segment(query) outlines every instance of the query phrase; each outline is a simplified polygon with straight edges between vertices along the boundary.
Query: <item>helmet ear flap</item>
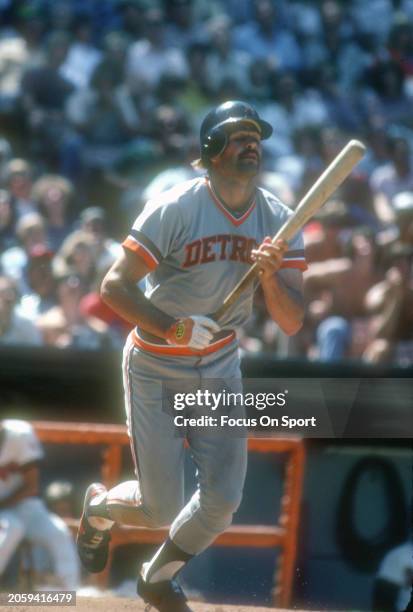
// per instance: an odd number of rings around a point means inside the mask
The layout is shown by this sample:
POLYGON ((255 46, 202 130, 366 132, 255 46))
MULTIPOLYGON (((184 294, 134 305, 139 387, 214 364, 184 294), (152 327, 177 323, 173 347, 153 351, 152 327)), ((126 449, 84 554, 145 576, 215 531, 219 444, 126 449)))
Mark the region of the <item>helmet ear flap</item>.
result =
POLYGON ((220 127, 216 127, 211 129, 205 139, 202 145, 202 157, 206 157, 210 159, 222 153, 225 148, 227 144, 227 136, 224 129, 220 127))

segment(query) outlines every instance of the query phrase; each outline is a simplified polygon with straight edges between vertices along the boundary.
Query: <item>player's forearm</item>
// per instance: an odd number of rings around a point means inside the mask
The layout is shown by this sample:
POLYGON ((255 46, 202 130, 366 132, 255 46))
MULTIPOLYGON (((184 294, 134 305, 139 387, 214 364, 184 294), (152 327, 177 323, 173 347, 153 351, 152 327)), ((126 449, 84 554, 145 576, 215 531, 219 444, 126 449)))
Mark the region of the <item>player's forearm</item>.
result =
POLYGON ((131 324, 136 325, 148 332, 159 337, 165 337, 166 330, 171 327, 176 320, 162 311, 155 306, 147 299, 139 288, 130 283, 121 283, 114 280, 108 280, 102 284, 101 292, 102 298, 111 308, 131 324))
POLYGON ((271 277, 261 282, 263 289, 266 306, 271 318, 278 324, 282 331, 288 335, 293 335, 299 331, 302 326, 304 315, 304 309, 302 297, 299 292, 288 288, 278 275, 272 275, 271 277))

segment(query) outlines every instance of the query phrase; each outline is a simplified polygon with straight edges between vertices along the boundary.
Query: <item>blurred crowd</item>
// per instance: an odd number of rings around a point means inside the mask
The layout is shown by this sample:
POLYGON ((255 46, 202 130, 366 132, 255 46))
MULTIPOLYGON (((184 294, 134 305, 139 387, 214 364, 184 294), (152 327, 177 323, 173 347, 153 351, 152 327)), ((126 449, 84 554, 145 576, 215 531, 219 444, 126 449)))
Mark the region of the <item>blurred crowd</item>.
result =
POLYGON ((45 345, 91 349, 120 348, 129 328, 99 300, 99 282, 119 251, 125 232, 148 198, 177 182, 197 175, 189 162, 198 156, 199 123, 211 106, 227 99, 245 99, 254 104, 260 115, 274 126, 274 135, 264 143, 265 157, 261 183, 292 208, 349 138, 358 137, 369 147, 366 155, 352 175, 304 231, 309 269, 305 274, 306 318, 302 331, 289 343, 267 317, 258 291, 254 317, 240 339, 244 350, 328 361, 348 359, 405 366, 413 363, 413 118, 410 111, 413 99, 413 0, 186 0, 1 0, 0 13, 0 343, 45 345))

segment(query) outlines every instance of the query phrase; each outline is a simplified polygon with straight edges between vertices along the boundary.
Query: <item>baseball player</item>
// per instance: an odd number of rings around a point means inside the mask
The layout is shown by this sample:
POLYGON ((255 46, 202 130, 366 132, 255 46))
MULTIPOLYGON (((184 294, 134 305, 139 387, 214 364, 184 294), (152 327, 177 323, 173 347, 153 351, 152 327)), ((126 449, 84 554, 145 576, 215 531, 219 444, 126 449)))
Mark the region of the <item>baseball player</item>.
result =
POLYGON ((123 252, 107 274, 102 285, 102 295, 105 301, 135 327, 125 346, 123 368, 127 423, 135 466, 136 480, 122 483, 107 491, 103 485, 94 482, 87 490, 77 542, 80 558, 88 571, 101 572, 107 561, 110 529, 114 522, 147 527, 170 526, 169 537, 152 558, 142 565, 138 578, 138 592, 147 604, 162 612, 189 612, 185 596, 175 580, 176 575, 191 558, 204 550, 229 526, 241 500, 247 461, 247 441, 245 437, 189 436, 188 442, 197 470, 198 488, 186 506, 183 495, 183 445, 174 428, 173 420, 162 408, 162 381, 180 379, 206 383, 210 379, 240 380, 240 363, 235 329, 246 322, 252 310, 253 288, 246 290, 236 304, 217 322, 210 317, 253 262, 258 262, 260 280, 269 314, 285 333, 294 334, 300 329, 303 316, 301 271, 306 268, 302 237, 298 234, 289 244, 281 240, 274 245, 265 240, 268 235, 274 235, 291 212, 270 193, 257 187, 261 158, 261 141, 270 137, 273 128, 249 105, 240 101, 228 101, 208 113, 201 126, 201 159, 196 162, 207 170, 206 176, 185 182, 165 192, 145 206, 123 244, 123 252), (148 285, 143 294, 136 285, 144 276, 148 285))
POLYGON ((50 554, 56 586, 60 589, 75 590, 79 582, 79 565, 72 536, 63 521, 51 514, 38 496, 39 463, 43 458, 43 450, 30 424, 22 420, 7 419, 0 422, 0 579, 19 544, 24 539, 45 549, 50 554))

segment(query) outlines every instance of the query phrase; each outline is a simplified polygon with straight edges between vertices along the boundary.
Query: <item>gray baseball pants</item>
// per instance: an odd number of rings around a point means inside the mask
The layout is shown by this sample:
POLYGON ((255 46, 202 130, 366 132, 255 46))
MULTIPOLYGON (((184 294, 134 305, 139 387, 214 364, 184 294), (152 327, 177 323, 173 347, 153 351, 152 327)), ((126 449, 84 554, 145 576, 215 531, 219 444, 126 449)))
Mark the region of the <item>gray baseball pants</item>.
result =
POLYGON ((171 380, 193 381, 208 386, 208 379, 225 379, 226 383, 235 381, 238 392, 241 377, 237 342, 233 341, 214 353, 201 358, 158 355, 143 351, 135 346, 130 338, 124 349, 123 370, 127 423, 137 480, 119 484, 107 494, 107 505, 125 506, 136 509, 137 523, 147 527, 158 527, 170 525, 170 536, 176 545, 188 554, 197 554, 207 548, 217 536, 231 524, 233 514, 240 504, 247 466, 247 438, 222 434, 189 436, 188 443, 197 471, 198 488, 186 506, 184 500, 184 446, 182 437, 178 437, 171 415, 163 409, 162 400, 163 390, 162 381, 171 380))

